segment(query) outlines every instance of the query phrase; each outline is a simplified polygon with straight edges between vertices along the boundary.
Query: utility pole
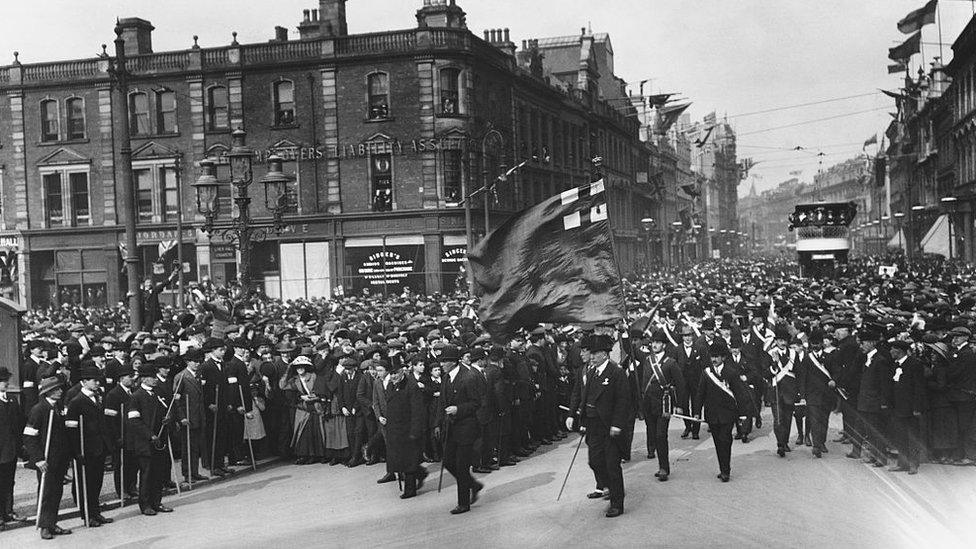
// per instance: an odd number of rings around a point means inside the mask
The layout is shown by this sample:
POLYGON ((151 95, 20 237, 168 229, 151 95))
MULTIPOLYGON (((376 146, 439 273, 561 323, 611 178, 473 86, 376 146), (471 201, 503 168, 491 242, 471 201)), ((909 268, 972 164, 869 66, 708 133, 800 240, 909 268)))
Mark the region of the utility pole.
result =
POLYGON ((115 82, 114 90, 115 106, 112 110, 119 113, 120 123, 116 124, 120 144, 119 148, 121 184, 121 189, 119 205, 124 221, 125 235, 125 255, 124 260, 127 278, 127 294, 130 318, 130 330, 135 331, 141 330, 142 320, 141 293, 139 283, 139 263, 136 233, 136 214, 134 204, 132 161, 132 153, 130 137, 128 98, 128 75, 126 65, 125 42, 122 37, 123 29, 117 22, 115 29, 116 38, 114 42, 116 55, 112 75, 115 82))

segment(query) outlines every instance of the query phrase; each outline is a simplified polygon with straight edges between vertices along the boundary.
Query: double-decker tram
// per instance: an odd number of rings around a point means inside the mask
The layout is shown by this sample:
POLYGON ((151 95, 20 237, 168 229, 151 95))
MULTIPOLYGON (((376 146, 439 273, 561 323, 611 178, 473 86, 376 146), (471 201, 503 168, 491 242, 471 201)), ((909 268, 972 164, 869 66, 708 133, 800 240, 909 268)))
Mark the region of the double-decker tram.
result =
POLYGON ((789 218, 790 223, 788 229, 796 233, 796 248, 802 276, 821 277, 832 277, 838 265, 846 264, 851 249, 850 226, 857 213, 857 206, 855 202, 844 203, 818 203, 797 205, 789 218))

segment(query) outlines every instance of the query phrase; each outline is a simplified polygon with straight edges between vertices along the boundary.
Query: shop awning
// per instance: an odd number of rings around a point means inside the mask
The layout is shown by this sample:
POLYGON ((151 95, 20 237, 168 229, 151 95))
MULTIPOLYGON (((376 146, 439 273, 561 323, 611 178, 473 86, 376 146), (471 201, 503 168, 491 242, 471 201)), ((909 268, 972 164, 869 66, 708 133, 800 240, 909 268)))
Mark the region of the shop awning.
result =
POLYGON ((941 214, 923 238, 921 242, 922 252, 940 255, 948 258, 950 256, 949 237, 949 223, 947 214, 941 214))

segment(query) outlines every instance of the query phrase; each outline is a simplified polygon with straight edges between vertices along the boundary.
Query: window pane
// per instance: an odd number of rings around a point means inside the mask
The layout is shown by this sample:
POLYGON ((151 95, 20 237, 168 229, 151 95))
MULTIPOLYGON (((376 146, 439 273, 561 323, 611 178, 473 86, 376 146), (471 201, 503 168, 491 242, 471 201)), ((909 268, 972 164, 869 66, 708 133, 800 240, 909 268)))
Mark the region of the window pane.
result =
POLYGON ((56 101, 50 100, 42 102, 41 107, 42 114, 41 133, 41 141, 57 141, 59 137, 59 125, 58 106, 56 101))
POLYGON ((130 132, 135 135, 145 135, 150 132, 149 125, 149 117, 148 96, 144 93, 135 93, 130 96, 130 132))
POLYGON ((392 164, 391 155, 386 154, 372 156, 370 159, 371 165, 370 164, 373 191, 372 196, 372 207, 373 211, 387 211, 392 210, 393 201, 392 198, 392 164))
POLYGON ((160 179, 163 189, 164 213, 168 221, 176 218, 178 215, 178 194, 176 172, 174 168, 160 168, 160 179))
POLYGON ((210 90, 209 97, 209 122, 211 130, 224 129, 229 128, 228 104, 228 97, 226 88, 222 87, 215 87, 210 90))
POLYGON ((444 182, 444 199, 449 202, 458 201, 461 199, 461 151, 453 150, 444 151, 444 166, 443 170, 444 182))
POLYGON ((88 177, 87 173, 70 173, 69 180, 71 192, 71 206, 75 223, 83 222, 87 223, 90 218, 89 198, 88 189, 88 177))
POLYGON ((444 114, 458 114, 459 86, 459 82, 460 72, 456 69, 441 69, 440 75, 441 112, 444 114))
POLYGON ((388 86, 388 78, 386 74, 378 73, 369 76, 368 84, 369 102, 369 106, 368 115, 370 119, 374 119, 389 118, 388 86))
POLYGON ((279 82, 275 87, 275 123, 280 125, 285 124, 293 124, 295 121, 294 84, 290 82, 279 82))
POLYGON ((59 173, 53 173, 43 175, 45 195, 46 216, 49 226, 59 226, 64 225, 62 195, 61 177, 59 173))
POLYGON ((152 185, 152 175, 149 169, 133 170, 136 182, 137 194, 137 219, 140 221, 152 221, 153 206, 152 185))
POLYGON ((82 99, 75 98, 68 100, 67 104, 68 116, 68 139, 83 139, 85 136, 85 124, 84 103, 82 99))
POLYGON ((170 91, 166 91, 157 93, 158 111, 158 129, 160 133, 174 133, 177 131, 176 122, 176 106, 175 93, 170 91))

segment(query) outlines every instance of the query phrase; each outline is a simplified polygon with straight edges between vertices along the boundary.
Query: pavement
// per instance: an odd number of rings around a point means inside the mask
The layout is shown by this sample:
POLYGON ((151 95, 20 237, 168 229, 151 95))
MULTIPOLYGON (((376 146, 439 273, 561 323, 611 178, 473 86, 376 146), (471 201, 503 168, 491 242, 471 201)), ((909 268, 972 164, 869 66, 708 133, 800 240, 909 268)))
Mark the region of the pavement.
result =
MULTIPOLYGON (((197 487, 179 497, 165 497, 164 503, 175 508, 175 513, 146 518, 133 506, 105 513, 117 522, 97 529, 85 529, 76 517, 60 524, 74 529, 74 534, 43 543, 32 527, 0 533, 0 547, 130 548, 259 547, 315 546, 328 547, 431 547, 463 544, 466 549, 485 547, 797 547, 862 548, 973 547, 972 525, 976 519, 976 468, 923 464, 918 475, 892 473, 843 457, 849 446, 828 442, 829 453, 817 460, 806 447, 795 448, 785 459, 776 457, 768 409, 765 426, 749 444, 734 442, 731 483, 719 482, 713 444, 703 428, 702 440, 680 440, 681 422, 671 421, 672 474, 668 483, 656 481, 657 460, 647 460, 643 424, 638 424, 632 461, 623 465, 627 492, 624 515, 611 520, 603 516, 608 502, 584 498, 595 487, 583 445, 560 502, 555 499, 578 442, 577 434, 541 450, 517 466, 478 476, 486 486, 470 513, 454 516, 447 513, 456 503, 455 482, 445 472, 443 492, 437 493, 438 464, 427 464, 431 474, 418 497, 400 501, 397 483, 378 485, 374 482, 385 472, 382 465, 350 469, 325 465, 296 466, 280 462, 223 482, 197 487)), ((832 416, 828 441, 836 437, 839 416, 832 416)))

